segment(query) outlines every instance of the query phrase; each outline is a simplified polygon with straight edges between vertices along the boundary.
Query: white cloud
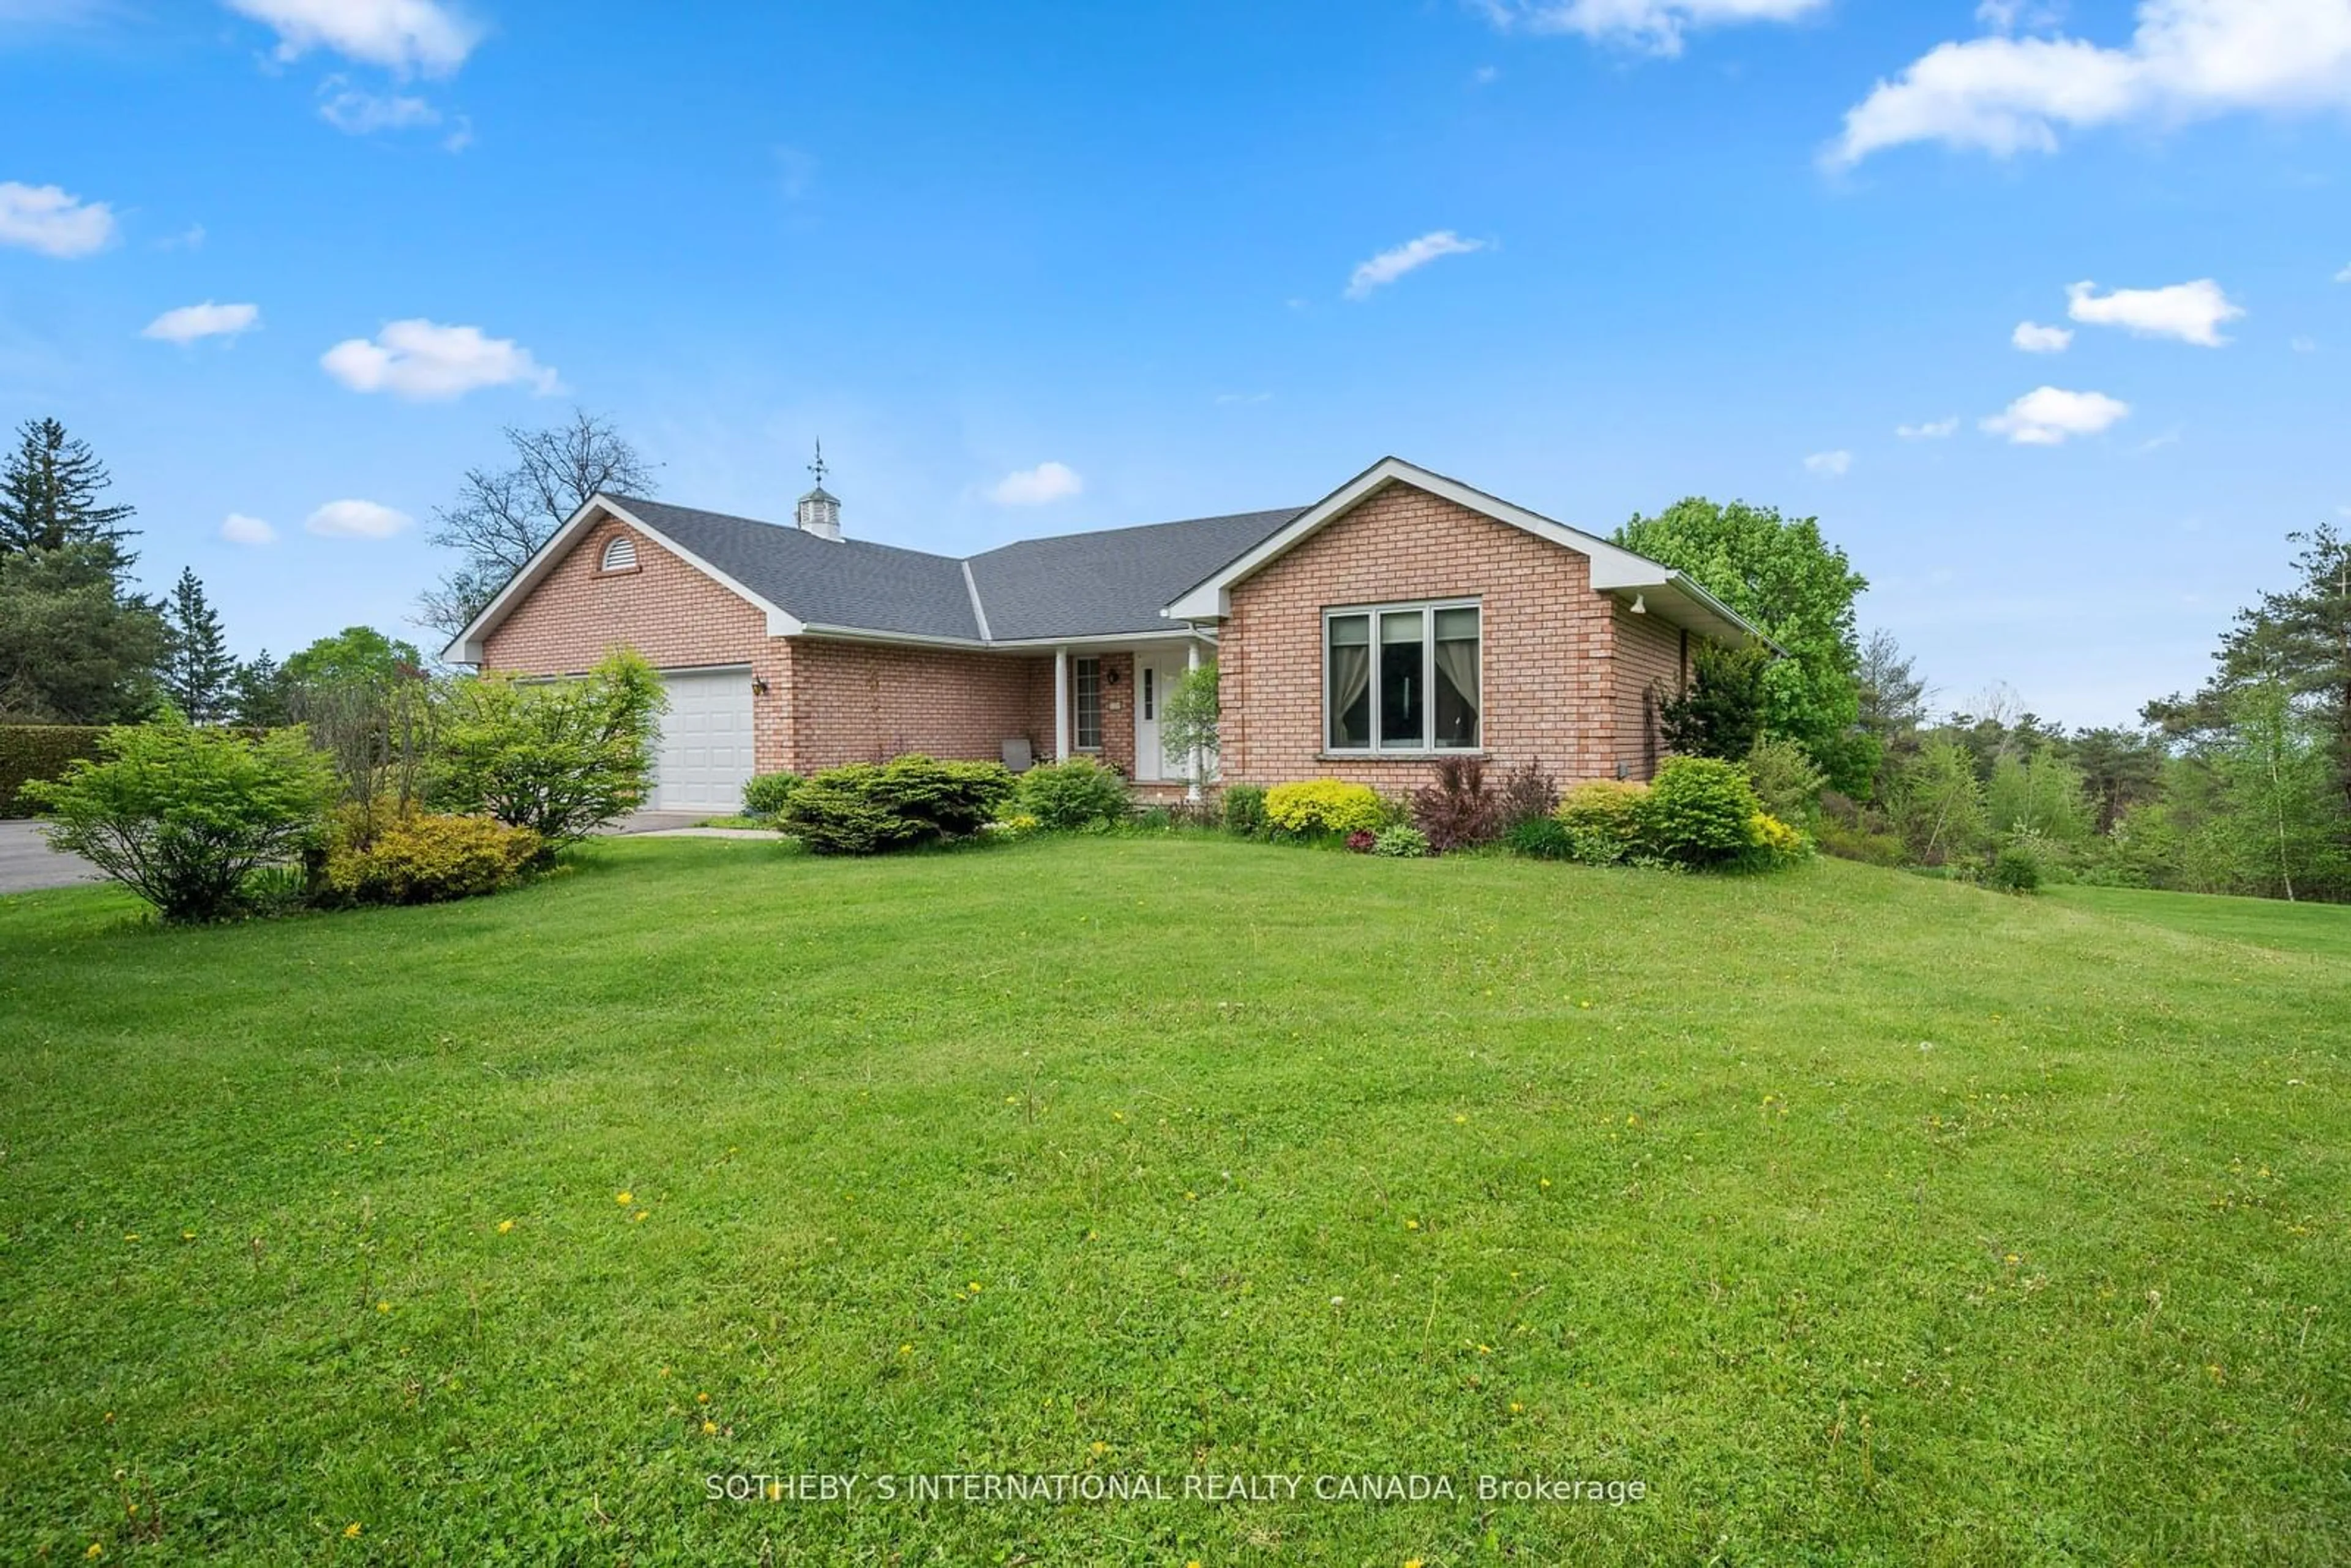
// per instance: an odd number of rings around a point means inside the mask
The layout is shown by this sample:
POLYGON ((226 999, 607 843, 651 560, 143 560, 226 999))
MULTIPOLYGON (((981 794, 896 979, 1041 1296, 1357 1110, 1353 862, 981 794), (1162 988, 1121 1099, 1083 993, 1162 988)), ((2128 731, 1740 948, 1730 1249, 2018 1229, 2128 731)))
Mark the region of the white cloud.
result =
POLYGON ((2066 391, 2044 385, 2013 401, 2002 413, 1981 420, 1980 427, 1989 434, 2005 434, 2012 444, 2056 446, 2071 436, 2097 434, 2127 416, 2129 405, 2100 392, 2066 391))
POLYGON ((259 323, 259 307, 250 303, 219 304, 209 301, 169 310, 159 316, 142 330, 141 337, 183 344, 214 336, 234 338, 259 323))
POLYGON ((1222 405, 1262 403, 1270 400, 1273 394, 1267 390, 1254 392, 1228 392, 1217 394, 1213 401, 1217 404, 1222 405))
MULTIPOLYGON (((265 520, 240 513, 231 513, 225 517, 219 529, 220 538, 229 542, 249 546, 262 546, 275 542, 277 537, 276 529, 265 520)), ((365 503, 338 503, 338 505, 365 505, 365 503)))
POLYGON ((2334 279, 2336 283, 2351 283, 2351 265, 2347 265, 2335 275, 2334 279))
POLYGON ((324 47, 350 58, 403 73, 414 70, 434 75, 447 74, 461 66, 482 35, 479 28, 442 0, 224 0, 230 9, 271 26, 278 35, 277 58, 292 61, 315 47, 324 47))
POLYGON ((0 245, 19 246, 64 259, 88 255, 106 247, 116 236, 116 225, 109 204, 80 201, 56 185, 30 186, 11 181, 0 183, 0 245))
POLYGON ((321 364, 331 376, 351 390, 366 392, 387 392, 414 401, 447 400, 482 387, 524 382, 542 396, 563 390, 556 371, 538 363, 529 351, 510 340, 490 339, 474 326, 442 326, 423 318, 389 322, 373 340, 353 338, 337 344, 321 357, 321 364))
POLYGON ((1059 461, 1046 461, 1030 469, 1015 471, 1000 479, 987 492, 991 499, 1006 507, 1042 505, 1078 495, 1082 491, 1082 480, 1077 473, 1059 461))
POLYGON ((1840 449, 1809 455, 1803 460, 1803 466, 1809 473, 1830 477, 1840 477, 1849 472, 1854 460, 1851 452, 1840 449))
POLYGON ((2105 47, 2072 37, 2011 37, 2001 33, 1938 45, 1848 111, 1829 161, 1848 166, 1885 148, 1925 141, 2000 155, 2056 150, 2060 131, 2133 121, 2165 125, 2237 111, 2316 111, 2351 107, 2351 0, 2140 0, 2132 37, 2125 47, 2105 47))
POLYGON ((1427 264, 1447 256, 1475 253, 1487 247, 1485 240, 1462 240, 1453 230, 1435 231, 1383 252, 1355 267, 1344 293, 1351 299, 1364 299, 1376 289, 1427 264))
POLYGON ((1792 21, 1823 7, 1827 0, 1477 0, 1481 8, 1497 27, 1542 33, 1575 33, 1588 38, 1640 48, 1664 57, 1680 54, 1686 30, 1719 25, 1792 21))
POLYGON ((2319 346, 2316 340, 2307 336, 2296 336, 2290 340, 2290 346, 2293 350, 2299 353, 2312 353, 2316 351, 2319 346))
POLYGON ((351 85, 346 77, 329 76, 319 86, 319 113, 330 124, 349 134, 358 135, 439 125, 442 112, 425 99, 401 93, 378 93, 351 85))
POLYGON ((169 251, 182 249, 194 250, 202 248, 207 233, 200 222, 176 235, 164 236, 153 242, 157 248, 169 251))
POLYGON ((2136 335, 2170 337, 2202 346, 2218 347, 2228 340, 2217 332, 2220 323, 2244 316, 2244 308, 2229 300, 2216 281, 2207 278, 2153 289, 2116 289, 2102 297, 2094 297, 2095 283, 2082 282, 2068 286, 2069 317, 2080 322, 2125 327, 2136 335))
POLYGON ((411 526, 412 519, 405 514, 389 507, 363 499, 340 499, 322 505, 305 519, 305 528, 311 533, 327 537, 378 539, 389 538, 411 526))
POLYGON ((2036 353, 2059 353, 2068 348, 2074 335, 2069 329, 2025 321, 2018 323, 2011 334, 2011 345, 2022 351, 2036 353))
POLYGON ((1953 415, 1942 419, 1912 424, 1898 424, 1895 433, 1902 439, 1940 439, 1948 437, 1955 433, 1960 422, 1959 416, 1953 415))

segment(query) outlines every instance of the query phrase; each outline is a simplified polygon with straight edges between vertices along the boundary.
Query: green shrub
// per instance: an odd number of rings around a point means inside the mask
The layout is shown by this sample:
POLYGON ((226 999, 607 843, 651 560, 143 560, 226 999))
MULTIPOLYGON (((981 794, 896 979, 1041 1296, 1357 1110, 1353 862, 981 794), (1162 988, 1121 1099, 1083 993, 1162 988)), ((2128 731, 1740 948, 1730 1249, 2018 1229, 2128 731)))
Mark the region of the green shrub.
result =
POLYGON ((258 739, 238 733, 167 723, 110 729, 99 739, 100 761, 77 760, 58 780, 27 781, 22 794, 54 820, 46 833, 54 847, 80 855, 154 906, 168 922, 214 920, 241 913, 240 889, 256 867, 294 859, 317 842, 337 787, 330 764, 298 729, 280 730, 258 739))
POLYGON ((1907 857, 1902 837, 1893 832, 1872 832, 1855 827, 1843 826, 1833 821, 1823 821, 1815 831, 1820 852, 1832 856, 1885 867, 1902 866, 1907 857))
POLYGON ((880 802, 872 783, 881 768, 874 764, 854 764, 813 774, 790 798, 779 817, 779 824, 811 852, 822 854, 868 855, 906 846, 928 836, 926 825, 908 820, 880 802))
POLYGON ((106 732, 104 727, 54 725, 0 725, 0 819, 16 814, 19 787, 29 781, 50 781, 61 778, 71 762, 99 757, 99 741, 106 732))
POLYGON ((743 814, 752 817, 771 818, 778 815, 803 781, 800 776, 787 771, 755 776, 745 784, 742 793, 743 814))
POLYGON ((659 675, 642 656, 624 650, 610 655, 581 680, 523 684, 493 675, 455 683, 440 715, 426 800, 437 810, 462 815, 484 815, 538 834, 542 855, 584 837, 595 828, 643 805, 652 783, 651 750, 667 698, 659 675))
POLYGON ((1409 825, 1398 824, 1381 829, 1374 835, 1369 852, 1376 856, 1397 858, 1418 858, 1431 853, 1430 841, 1418 830, 1409 825))
POLYGON ((1784 822, 1806 828, 1818 821, 1826 776, 1802 746, 1776 735, 1759 737, 1746 758, 1745 766, 1751 784, 1766 812, 1784 822))
POLYGON ((1742 767, 1719 758, 1677 756, 1666 759, 1638 806, 1642 848, 1668 863, 1697 869, 1726 865, 1754 846, 1752 821, 1762 810, 1742 767))
POLYGON ((1577 784, 1565 790, 1553 816, 1567 834, 1567 858, 1587 864, 1608 864, 1630 859, 1641 849, 1641 805, 1647 792, 1646 785, 1621 780, 1595 779, 1577 784))
POLYGON ((1242 836, 1252 837, 1261 834, 1266 829, 1266 805, 1268 791, 1262 786, 1237 784, 1224 789, 1222 800, 1224 824, 1228 831, 1242 836))
POLYGON ((1126 820, 1131 805, 1127 783, 1115 770, 1089 757, 1077 757, 1060 763, 1035 766, 1018 777, 1017 796, 1021 810, 1035 816, 1049 830, 1071 831, 1098 823, 1114 823, 1126 820))
POLYGON ((816 853, 869 854, 973 834, 992 820, 1013 790, 1013 777, 999 763, 944 761, 911 753, 883 764, 854 764, 819 772, 792 792, 781 813, 780 823, 816 853))
POLYGON ((1999 891, 2016 894, 2029 894, 2038 891, 2043 879, 2043 868, 2039 856, 2027 845, 2012 843, 2001 849, 1992 860, 1984 875, 1984 884, 1999 891))
POLYGON ((1391 824, 1390 809, 1372 787, 1328 779, 1274 786, 1265 797, 1266 821, 1271 829, 1292 835, 1374 831, 1391 824))
POLYGON ((1555 817, 1542 816, 1524 819, 1511 826, 1504 834, 1503 843, 1513 854, 1542 860, 1574 860, 1586 858, 1578 852, 1579 841, 1574 832, 1555 817))
POLYGON ((410 813, 371 825, 364 841, 340 841, 329 852, 324 868, 324 886, 338 900, 355 904, 403 904, 433 903, 491 894, 514 884, 540 851, 539 836, 528 829, 510 826, 487 817, 410 813))

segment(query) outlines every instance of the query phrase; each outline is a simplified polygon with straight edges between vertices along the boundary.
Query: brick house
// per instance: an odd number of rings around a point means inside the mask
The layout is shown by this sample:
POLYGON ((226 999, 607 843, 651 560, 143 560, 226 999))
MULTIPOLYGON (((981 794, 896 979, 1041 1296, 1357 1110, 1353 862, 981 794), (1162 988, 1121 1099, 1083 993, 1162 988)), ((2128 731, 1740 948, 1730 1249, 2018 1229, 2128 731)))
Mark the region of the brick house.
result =
POLYGON ((731 810, 753 771, 800 771, 909 752, 1015 762, 1094 754, 1149 790, 1181 791, 1193 768, 1160 742, 1159 705, 1186 668, 1212 658, 1221 668, 1220 779, 1259 783, 1334 776, 1401 790, 1423 782, 1445 756, 1479 755, 1505 767, 1535 758, 1560 779, 1648 778, 1660 756, 1658 704, 1687 683, 1692 640, 1755 641, 1756 631, 1679 571, 1391 456, 1311 506, 1027 540, 962 559, 842 538, 838 500, 820 486, 801 498, 791 528, 620 496, 599 496, 577 511, 445 651, 447 660, 528 675, 577 674, 618 644, 635 647, 663 671, 669 689, 653 806, 668 810, 731 810))

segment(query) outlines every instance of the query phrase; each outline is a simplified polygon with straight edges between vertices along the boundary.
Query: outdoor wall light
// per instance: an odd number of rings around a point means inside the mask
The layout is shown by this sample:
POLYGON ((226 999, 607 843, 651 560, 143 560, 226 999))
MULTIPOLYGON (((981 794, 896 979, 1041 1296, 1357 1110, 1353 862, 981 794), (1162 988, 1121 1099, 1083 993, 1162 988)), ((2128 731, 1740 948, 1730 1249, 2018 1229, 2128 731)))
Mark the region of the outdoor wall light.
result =
POLYGON ((1103 677, 1105 685, 1113 686, 1119 684, 1119 673, 1113 669, 1105 673, 1103 677))
POLYGON ((762 678, 755 675, 752 679, 751 689, 756 695, 767 695, 769 690, 768 684, 762 678))
POLYGON ((1646 614, 1646 611, 1645 596, 1636 592, 1635 598, 1630 608, 1630 612, 1634 614, 1646 614))

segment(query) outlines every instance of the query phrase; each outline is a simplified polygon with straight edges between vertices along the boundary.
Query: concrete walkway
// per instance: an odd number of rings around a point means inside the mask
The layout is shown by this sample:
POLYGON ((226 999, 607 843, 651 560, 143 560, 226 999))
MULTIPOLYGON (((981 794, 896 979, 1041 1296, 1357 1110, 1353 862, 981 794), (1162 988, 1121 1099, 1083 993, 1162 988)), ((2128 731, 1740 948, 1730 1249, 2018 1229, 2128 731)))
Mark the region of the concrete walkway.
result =
POLYGON ((41 835, 37 822, 25 820, 0 820, 0 895, 69 885, 99 880, 103 874, 80 858, 52 850, 41 835))

